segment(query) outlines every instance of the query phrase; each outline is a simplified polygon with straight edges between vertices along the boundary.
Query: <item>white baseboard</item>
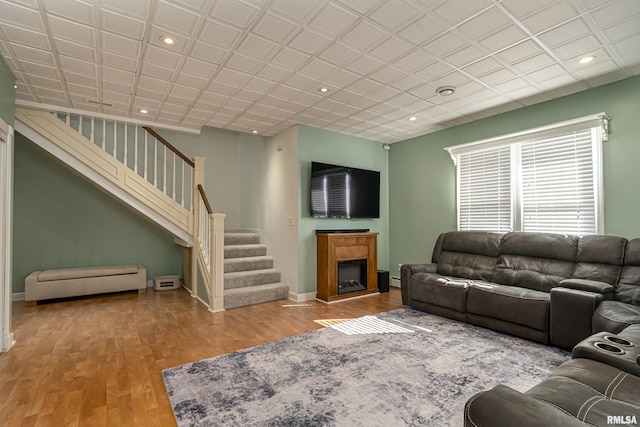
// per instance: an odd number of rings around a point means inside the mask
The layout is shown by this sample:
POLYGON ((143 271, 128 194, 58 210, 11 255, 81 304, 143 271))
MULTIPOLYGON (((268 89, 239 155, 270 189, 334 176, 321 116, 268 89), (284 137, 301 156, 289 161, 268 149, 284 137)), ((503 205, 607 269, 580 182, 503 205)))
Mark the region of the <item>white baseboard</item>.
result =
POLYGON ((390 286, 394 287, 399 288, 401 287, 401 283, 400 279, 396 277, 392 277, 390 281, 390 286))
POLYGON ((25 299, 25 294, 24 292, 21 292, 17 293, 13 293, 12 296, 12 301, 24 301, 25 299))
POLYGON ((0 349, 0 353, 9 351, 11 348, 16 342, 14 338, 14 333, 10 333, 5 336, 4 336, 2 340, 2 344, 0 349))
POLYGON ((312 292, 308 293, 301 294, 289 293, 288 295, 288 299, 289 299, 296 302, 301 302, 314 301, 316 298, 316 294, 315 292, 312 292))

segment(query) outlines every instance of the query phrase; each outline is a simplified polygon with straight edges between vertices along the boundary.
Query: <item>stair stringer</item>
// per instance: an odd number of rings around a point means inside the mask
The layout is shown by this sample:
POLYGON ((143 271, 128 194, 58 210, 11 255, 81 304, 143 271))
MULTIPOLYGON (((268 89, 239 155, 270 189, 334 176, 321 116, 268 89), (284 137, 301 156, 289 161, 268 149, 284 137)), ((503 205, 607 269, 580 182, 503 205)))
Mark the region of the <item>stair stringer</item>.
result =
POLYGON ((48 112, 20 108, 16 108, 15 130, 105 191, 155 223, 173 236, 178 244, 188 247, 193 246, 193 213, 179 204, 129 168, 96 146, 82 135, 48 112))

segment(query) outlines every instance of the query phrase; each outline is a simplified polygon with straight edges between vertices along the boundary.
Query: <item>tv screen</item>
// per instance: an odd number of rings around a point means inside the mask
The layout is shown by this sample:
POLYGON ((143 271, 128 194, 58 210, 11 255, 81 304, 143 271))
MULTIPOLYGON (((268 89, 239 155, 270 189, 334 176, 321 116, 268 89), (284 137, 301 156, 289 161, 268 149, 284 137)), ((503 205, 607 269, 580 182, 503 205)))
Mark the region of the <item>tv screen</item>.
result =
POLYGON ((310 213, 312 217, 323 218, 379 218, 380 184, 380 172, 343 166, 321 163, 312 161, 311 168, 311 180, 310 213))

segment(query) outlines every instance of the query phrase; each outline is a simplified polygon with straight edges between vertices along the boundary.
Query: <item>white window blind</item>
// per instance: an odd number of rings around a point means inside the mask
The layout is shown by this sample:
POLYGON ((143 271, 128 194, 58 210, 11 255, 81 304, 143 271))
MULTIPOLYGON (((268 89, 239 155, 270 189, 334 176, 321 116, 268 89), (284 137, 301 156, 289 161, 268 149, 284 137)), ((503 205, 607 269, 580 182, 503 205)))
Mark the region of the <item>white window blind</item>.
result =
POLYGON ((593 146, 597 137, 591 129, 521 144, 522 214, 522 231, 567 233, 577 235, 597 234, 597 195, 598 174, 594 167, 593 146))
POLYGON ((608 116, 604 113, 494 138, 445 148, 450 154, 457 168, 457 203, 458 229, 503 232, 513 230, 522 231, 564 233, 579 235, 603 233, 602 141, 608 140, 608 116))
POLYGON ((509 146, 504 146, 481 151, 460 154, 458 166, 458 230, 478 230, 506 232, 512 230, 511 165, 511 151, 509 146))

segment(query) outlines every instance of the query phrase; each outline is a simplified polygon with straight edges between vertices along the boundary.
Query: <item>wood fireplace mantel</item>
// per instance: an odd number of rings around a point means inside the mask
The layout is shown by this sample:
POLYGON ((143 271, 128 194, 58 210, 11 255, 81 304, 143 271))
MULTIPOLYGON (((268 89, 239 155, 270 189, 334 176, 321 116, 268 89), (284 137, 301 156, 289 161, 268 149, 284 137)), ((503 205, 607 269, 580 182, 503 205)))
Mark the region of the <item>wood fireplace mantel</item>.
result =
POLYGON ((316 298, 321 301, 328 302, 376 293, 378 292, 377 283, 377 232, 329 233, 317 232, 317 291, 316 298), (338 285, 338 262, 343 261, 358 260, 367 259, 367 280, 366 289, 359 291, 339 294, 338 285))

